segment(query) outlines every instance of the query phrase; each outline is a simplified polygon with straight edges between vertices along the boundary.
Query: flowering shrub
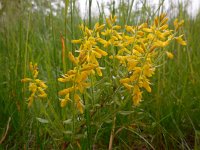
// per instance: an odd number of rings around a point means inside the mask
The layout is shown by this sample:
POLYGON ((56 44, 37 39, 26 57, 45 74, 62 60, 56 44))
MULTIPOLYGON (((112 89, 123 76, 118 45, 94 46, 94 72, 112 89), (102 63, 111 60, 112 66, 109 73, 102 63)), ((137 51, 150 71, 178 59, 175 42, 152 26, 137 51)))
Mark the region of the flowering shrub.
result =
MULTIPOLYGON (((119 64, 118 71, 117 69, 116 74, 120 69, 124 71, 120 76, 120 83, 130 92, 134 104, 138 105, 142 98, 143 89, 151 93, 151 84, 150 79, 156 71, 156 63, 164 51, 169 58, 173 58, 173 54, 165 50, 172 40, 176 40, 180 45, 186 45, 186 43, 183 39, 183 35, 177 36, 178 29, 183 25, 184 21, 175 20, 174 23, 175 30, 170 30, 167 23, 168 19, 165 14, 162 14, 156 18, 151 26, 147 22, 137 26, 128 26, 122 27, 116 24, 117 16, 111 17, 106 19, 106 24, 99 25, 97 22, 92 30, 82 24, 80 28, 83 34, 83 37, 77 40, 72 40, 72 43, 79 45, 78 56, 76 57, 69 51, 69 58, 75 67, 62 76, 57 81, 64 83, 68 82, 70 86, 58 92, 61 97, 65 97, 61 99, 61 107, 65 107, 70 98, 71 97, 76 103, 78 110, 83 114, 83 104, 81 98, 81 94, 83 94, 86 88, 88 88, 92 85, 88 79, 91 75, 95 76, 95 74, 102 77, 102 70, 98 60, 108 55, 114 66, 115 65, 119 64)), ((47 87, 43 81, 37 79, 38 73, 37 68, 37 64, 34 65, 30 62, 30 69, 32 73, 33 79, 27 78, 22 79, 22 82, 29 82, 29 91, 31 91, 31 95, 28 99, 29 103, 30 107, 35 96, 43 98, 48 96, 44 91, 47 87)))
POLYGON ((83 33, 83 38, 76 40, 72 40, 72 43, 76 44, 80 44, 79 51, 78 49, 79 54, 76 58, 72 53, 69 53, 69 58, 75 66, 72 70, 68 71, 63 77, 58 79, 58 81, 63 82, 71 82, 71 86, 59 92, 59 96, 65 96, 65 98, 61 100, 61 106, 64 107, 69 99, 69 94, 72 93, 73 97, 77 104, 78 109, 83 112, 80 94, 83 93, 85 88, 89 88, 90 84, 88 79, 90 75, 95 75, 96 72, 100 76, 102 76, 102 71, 98 61, 101 57, 109 55, 109 58, 112 59, 114 65, 117 65, 117 60, 119 64, 117 73, 120 69, 124 71, 122 76, 120 74, 120 83, 129 91, 132 96, 133 102, 136 105, 138 105, 142 98, 142 93, 144 88, 147 92, 151 92, 151 84, 150 79, 154 73, 156 69, 156 63, 161 55, 165 52, 169 58, 173 58, 173 54, 169 52, 164 49, 169 45, 171 41, 175 39, 179 43, 182 45, 186 45, 186 42, 182 39, 183 35, 177 37, 177 30, 183 25, 183 21, 178 22, 178 20, 174 21, 175 30, 168 29, 167 23, 168 19, 165 14, 161 14, 160 16, 155 18, 154 23, 151 25, 144 23, 138 26, 125 26, 124 28, 116 24, 116 16, 112 17, 106 19, 106 24, 100 25, 96 23, 93 30, 88 29, 86 26, 81 25, 80 27, 83 33))
MULTIPOLYGON (((87 93, 89 88, 93 89, 94 83, 105 77, 108 81, 113 93, 108 93, 111 94, 121 92, 120 95, 124 97, 123 94, 131 95, 133 104, 137 106, 141 101, 143 92, 146 91, 150 93, 152 91, 151 86, 152 82, 150 78, 154 75, 161 57, 166 54, 167 57, 171 59, 174 57, 172 53, 166 50, 168 45, 174 40, 182 45, 186 45, 186 43, 183 39, 183 35, 178 35, 179 28, 183 25, 184 21, 178 21, 177 18, 174 22, 175 30, 170 30, 167 23, 168 19, 164 13, 155 18, 152 24, 145 23, 135 26, 126 25, 124 26, 117 25, 117 20, 116 16, 107 18, 105 24, 96 23, 93 29, 90 29, 86 26, 80 24, 80 29, 82 33, 83 37, 70 41, 79 48, 73 52, 68 52, 68 57, 71 62, 73 67, 67 71, 63 70, 64 74, 57 80, 66 86, 58 92, 60 100, 60 105, 62 108, 66 107, 69 102, 73 102, 71 107, 73 116, 72 118, 73 122, 72 129, 72 141, 76 133, 80 133, 84 126, 85 127, 90 128, 90 123, 88 118, 93 117, 95 111, 89 109, 92 107, 85 107, 85 94, 88 98, 92 93, 87 93), (75 108, 82 114, 85 113, 85 116, 86 122, 83 121, 81 125, 75 126, 78 117, 76 117, 75 108), (80 130, 76 130, 78 126, 80 130), (120 91, 125 91, 124 93, 120 91)), ((31 78, 26 78, 22 79, 22 82, 28 82, 31 95, 28 99, 28 106, 31 106, 34 99, 37 98, 44 98, 48 96, 45 91, 47 87, 43 80, 38 79, 38 73, 37 64, 34 65, 30 62, 30 68, 32 76, 31 78)), ((111 109, 115 109, 113 115, 113 124, 110 138, 109 149, 111 149, 114 136, 116 113, 121 109, 117 109, 115 104, 111 109)), ((62 38, 63 53, 63 67, 65 64, 65 44, 62 38)), ((100 107, 105 107, 103 106, 100 99, 97 103, 100 107)), ((90 101, 87 101, 87 105, 91 106, 90 101)), ((90 134, 89 129, 87 129, 87 134, 90 134)), ((90 141, 90 137, 88 135, 88 141, 90 141)), ((67 123, 71 122, 70 118, 67 123)))
POLYGON ((29 90, 31 93, 30 97, 28 99, 28 106, 30 107, 32 105, 34 98, 38 98, 36 97, 42 98, 46 98, 47 96, 46 92, 44 91, 47 89, 47 85, 41 80, 37 78, 38 76, 38 68, 37 64, 35 64, 33 65, 31 61, 29 67, 29 68, 31 72, 32 78, 25 78, 20 81, 24 82, 28 82, 29 84, 29 90))

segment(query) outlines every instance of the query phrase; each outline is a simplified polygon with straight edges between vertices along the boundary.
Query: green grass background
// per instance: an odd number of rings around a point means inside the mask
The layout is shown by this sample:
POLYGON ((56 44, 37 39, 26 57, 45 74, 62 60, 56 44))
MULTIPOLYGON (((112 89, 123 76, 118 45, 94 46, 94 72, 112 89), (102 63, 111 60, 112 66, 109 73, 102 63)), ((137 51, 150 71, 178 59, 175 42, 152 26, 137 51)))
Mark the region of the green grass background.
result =
MULTIPOLYGON (((1 145, 0 149, 107 149, 108 147, 113 115, 111 105, 112 101, 119 102, 119 96, 113 97, 108 91, 110 90, 109 83, 104 78, 99 81, 94 86, 92 98, 87 94, 88 99, 94 99, 95 103, 102 102, 98 105, 91 106, 95 111, 94 115, 90 115, 86 112, 81 121, 75 120, 77 132, 72 141, 70 118, 72 117, 70 105, 67 109, 61 109, 59 102, 58 91, 64 87, 57 82, 57 78, 66 70, 70 69, 72 65, 66 57, 66 65, 63 67, 61 54, 62 50, 60 38, 61 34, 65 38, 66 46, 66 52, 74 51, 77 47, 69 42, 73 39, 77 39, 81 36, 78 26, 81 22, 92 27, 98 20, 101 24, 105 19, 105 14, 103 10, 103 5, 99 4, 99 16, 91 16, 90 12, 86 19, 81 18, 75 0, 68 1, 64 1, 66 7, 61 9, 55 17, 53 14, 53 8, 51 8, 50 2, 43 3, 37 2, 41 9, 40 11, 30 11, 31 5, 29 2, 18 0, 20 1, 2 1, 4 7, 0 12, 0 140, 5 134, 6 136, 1 145), (37 101, 32 109, 28 109, 26 100, 29 94, 26 90, 27 86, 20 82, 22 78, 29 75, 28 66, 30 61, 38 63, 40 72, 39 77, 48 83, 48 100, 44 101, 37 101), (47 16, 42 12, 45 8, 49 8, 50 12, 47 16), (8 124, 9 117, 12 118, 8 124)), ((175 6, 171 4, 171 9, 178 9, 177 14, 167 13, 170 18, 169 23, 172 28, 174 18, 185 19, 183 30, 187 44, 186 48, 175 43, 171 44, 168 48, 174 55, 174 59, 167 62, 163 59, 153 79, 152 93, 144 92, 143 102, 137 107, 133 107, 131 103, 123 104, 122 111, 116 114, 116 131, 118 131, 114 138, 113 149, 200 149, 200 56, 200 46, 199 42, 200 24, 200 12, 193 18, 187 12, 187 4, 180 3, 175 6)), ((158 9, 152 9, 145 0, 141 1, 142 8, 132 7, 134 0, 125 1, 121 0, 119 6, 115 6, 112 2, 109 7, 110 12, 118 16, 118 23, 123 26, 127 24, 132 25, 136 25, 142 22, 147 21, 151 22, 154 16, 165 10, 161 0, 158 9)), ((92 7, 88 5, 88 11, 92 7)))

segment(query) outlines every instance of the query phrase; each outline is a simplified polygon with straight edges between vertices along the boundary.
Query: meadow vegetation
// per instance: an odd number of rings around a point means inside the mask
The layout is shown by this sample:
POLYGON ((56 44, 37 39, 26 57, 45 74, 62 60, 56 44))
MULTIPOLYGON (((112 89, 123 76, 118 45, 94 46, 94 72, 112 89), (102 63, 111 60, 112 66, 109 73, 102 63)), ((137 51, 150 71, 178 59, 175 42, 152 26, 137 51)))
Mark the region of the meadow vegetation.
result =
POLYGON ((200 61, 199 43, 200 13, 195 16, 190 16, 187 11, 189 3, 170 4, 170 11, 166 11, 163 4, 164 0, 161 0, 158 6, 151 6, 146 1, 122 0, 117 7, 113 1, 107 5, 111 14, 104 14, 104 5, 97 3, 99 13, 96 17, 91 15, 91 4, 97 1, 88 0, 88 16, 84 17, 79 14, 76 0, 64 0, 65 7, 55 10, 49 2, 35 1, 39 9, 33 11, 31 2, 25 1, 5 1, 1 2, 3 7, 0 11, 0 68, 1 72, 0 79, 0 149, 106 149, 153 149, 157 150, 170 149, 200 149, 200 122, 198 117, 200 113, 200 73, 199 69, 200 61))

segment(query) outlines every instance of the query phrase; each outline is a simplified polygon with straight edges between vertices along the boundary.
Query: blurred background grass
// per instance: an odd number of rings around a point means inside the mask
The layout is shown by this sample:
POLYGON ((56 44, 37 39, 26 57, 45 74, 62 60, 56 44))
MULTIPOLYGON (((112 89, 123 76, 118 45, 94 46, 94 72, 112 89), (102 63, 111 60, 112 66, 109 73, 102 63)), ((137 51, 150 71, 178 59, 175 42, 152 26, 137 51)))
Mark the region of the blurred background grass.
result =
MULTIPOLYGON (((82 18, 76 0, 69 0, 63 1, 64 7, 59 7, 55 10, 51 3, 54 1, 39 1, 35 0, 34 4, 30 1, 13 1, 1 0, 0 19, 0 127, 0 138, 2 142, 0 146, 1 149, 66 149, 77 149, 79 147, 67 146, 70 135, 62 132, 67 130, 68 125, 63 125, 62 121, 70 118, 70 109, 62 110, 59 105, 59 99, 57 94, 61 87, 56 78, 60 76, 64 70, 71 69, 71 65, 66 56, 66 66, 63 67, 61 53, 62 53, 61 40, 61 36, 64 37, 66 45, 66 52, 73 51, 78 48, 69 41, 79 38, 81 34, 77 26, 82 23, 92 27, 98 20, 101 24, 105 18, 104 6, 108 8, 110 13, 117 15, 119 24, 123 26, 127 24, 132 25, 136 25, 142 22, 149 22, 153 21, 153 17, 165 11, 163 4, 164 0, 161 0, 158 6, 153 7, 144 0, 139 1, 129 0, 120 0, 119 5, 115 5, 113 0, 105 6, 98 3, 98 8, 99 14, 95 16, 89 13, 86 18, 82 18), (28 94, 25 90, 25 85, 20 82, 21 79, 29 74, 28 69, 28 65, 30 61, 38 63, 40 72, 39 77, 48 83, 48 99, 45 103, 48 107, 39 102, 35 107, 38 109, 28 109, 26 102, 28 94), (44 118, 51 120, 51 124, 44 124, 45 120, 38 121, 35 117, 44 118), (37 9, 32 6, 37 5, 37 9)), ((185 20, 183 31, 188 44, 185 48, 174 43, 167 48, 176 56, 165 65, 165 60, 161 61, 161 65, 153 79, 153 89, 151 94, 144 93, 143 101, 139 107, 125 106, 123 110, 132 110, 131 114, 128 115, 122 112, 117 115, 117 121, 116 125, 119 130, 115 136, 114 144, 113 145, 114 149, 200 149, 200 121, 198 116, 200 116, 200 49, 199 39, 200 27, 200 12, 195 16, 191 16, 187 11, 190 4, 180 2, 175 5, 171 2, 169 5, 171 11, 167 12, 167 16, 170 18, 169 22, 171 27, 175 18, 181 19, 185 20), (126 125, 132 127, 127 129, 126 125)), ((105 108, 99 113, 95 114, 91 121, 99 125, 97 128, 91 128, 91 134, 93 141, 93 149, 107 149, 109 141, 111 126, 109 118, 109 109, 105 108)), ((95 97, 104 101, 110 98, 109 93, 97 84, 95 97)), ((84 139, 80 141, 82 149, 88 149, 86 141, 84 139)), ((90 10, 92 6, 88 5, 86 9, 90 10)), ((96 3, 94 0, 91 2, 96 3)))

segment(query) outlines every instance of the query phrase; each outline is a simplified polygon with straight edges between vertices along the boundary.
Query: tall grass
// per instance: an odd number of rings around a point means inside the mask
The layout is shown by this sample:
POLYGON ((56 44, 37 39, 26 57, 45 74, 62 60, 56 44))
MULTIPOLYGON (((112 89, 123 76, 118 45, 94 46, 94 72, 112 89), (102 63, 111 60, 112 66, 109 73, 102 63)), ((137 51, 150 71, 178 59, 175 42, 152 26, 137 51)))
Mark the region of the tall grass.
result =
MULTIPOLYGON (((183 4, 179 4, 179 12, 176 16, 172 16, 169 21, 171 27, 174 17, 185 20, 183 31, 187 40, 187 46, 183 47, 175 43, 168 47, 174 55, 174 59, 166 63, 166 59, 161 60, 154 78, 153 77, 152 94, 144 92, 143 100, 139 106, 133 106, 128 93, 124 96, 124 101, 131 101, 127 103, 121 102, 120 89, 114 89, 110 85, 111 79, 107 78, 103 78, 95 82, 96 78, 91 78, 92 86, 84 95, 85 107, 85 115, 81 115, 74 110, 72 114, 73 104, 64 109, 60 107, 58 91, 66 87, 67 85, 60 84, 56 79, 68 70, 74 68, 68 59, 67 54, 71 52, 76 55, 75 51, 78 47, 70 42, 71 40, 80 38, 81 34, 78 25, 84 23, 93 29, 96 19, 103 24, 105 14, 100 3, 99 6, 99 16, 91 16, 91 4, 96 2, 89 0, 88 8, 89 12, 88 19, 82 20, 78 12, 75 0, 68 1, 66 0, 64 9, 56 16, 53 15, 53 10, 50 4, 46 5, 52 11, 47 15, 41 12, 23 11, 30 6, 26 2, 16 3, 5 8, 6 15, 0 15, 0 67, 1 71, 0 80, 0 141, 2 140, 0 148, 5 149, 48 149, 108 149, 108 147, 115 149, 200 149, 200 124, 198 116, 200 115, 200 73, 199 69, 200 61, 199 43, 200 15, 198 14, 195 18, 189 17, 183 4), (27 85, 20 82, 22 78, 30 75, 28 68, 30 61, 38 63, 39 69, 39 78, 48 83, 48 99, 42 101, 36 100, 32 108, 27 107, 27 98, 29 94, 26 89, 27 85), (65 46, 63 50, 60 38, 63 38, 65 46), (118 105, 122 105, 119 112, 116 108, 118 105)), ((150 23, 154 17, 163 11, 162 0, 156 10, 150 7, 146 1, 142 1, 142 8, 132 7, 135 1, 133 0, 127 2, 122 0, 118 7, 113 2, 110 6, 110 12, 118 16, 118 22, 121 26, 130 25, 136 25, 145 21, 150 23)), ((111 66, 109 59, 106 58, 99 63, 103 66, 111 66)), ((104 69, 111 77, 114 71, 104 69)))

